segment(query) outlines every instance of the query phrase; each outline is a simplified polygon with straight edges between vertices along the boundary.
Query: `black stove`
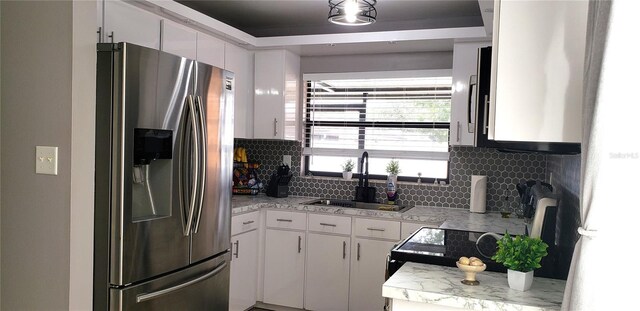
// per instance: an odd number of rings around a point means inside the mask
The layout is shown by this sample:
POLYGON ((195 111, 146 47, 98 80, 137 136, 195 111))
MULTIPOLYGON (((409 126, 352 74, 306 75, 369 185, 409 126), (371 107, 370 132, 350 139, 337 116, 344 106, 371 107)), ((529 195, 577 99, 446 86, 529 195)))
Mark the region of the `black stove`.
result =
MULTIPOLYGON (((460 257, 476 257, 482 260, 487 266, 486 270, 506 273, 506 268, 489 258, 495 254, 496 248, 496 239, 491 236, 483 237, 476 248, 476 240, 485 232, 479 232, 459 230, 422 227, 397 245, 391 250, 388 263, 388 276, 392 275, 406 262, 411 262, 456 267, 456 263, 460 257)), ((542 268, 535 270, 536 276, 560 279, 566 279, 566 274, 556 269, 554 250, 549 249, 549 255, 543 259, 542 268)))

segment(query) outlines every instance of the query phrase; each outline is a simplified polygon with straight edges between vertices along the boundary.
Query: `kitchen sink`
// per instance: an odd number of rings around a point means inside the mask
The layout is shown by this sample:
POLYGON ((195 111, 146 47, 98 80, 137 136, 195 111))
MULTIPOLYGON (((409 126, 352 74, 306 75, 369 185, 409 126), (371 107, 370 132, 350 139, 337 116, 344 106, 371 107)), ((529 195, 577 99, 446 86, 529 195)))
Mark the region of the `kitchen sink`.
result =
POLYGON ((348 200, 332 199, 323 199, 318 199, 306 202, 300 204, 309 205, 336 206, 340 207, 373 210, 394 211, 399 212, 403 212, 409 209, 409 207, 379 203, 371 203, 359 202, 348 200))

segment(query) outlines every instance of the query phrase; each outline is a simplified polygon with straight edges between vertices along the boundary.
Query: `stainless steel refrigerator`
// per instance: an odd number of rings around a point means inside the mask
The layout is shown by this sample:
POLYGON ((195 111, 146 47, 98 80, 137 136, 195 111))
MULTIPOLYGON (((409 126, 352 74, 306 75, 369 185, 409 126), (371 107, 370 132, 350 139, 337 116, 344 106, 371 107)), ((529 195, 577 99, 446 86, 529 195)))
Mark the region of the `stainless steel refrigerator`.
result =
POLYGON ((163 52, 126 43, 98 44, 96 134, 94 283, 94 310, 227 310, 229 290, 230 206, 233 136, 233 76, 231 72, 163 52))

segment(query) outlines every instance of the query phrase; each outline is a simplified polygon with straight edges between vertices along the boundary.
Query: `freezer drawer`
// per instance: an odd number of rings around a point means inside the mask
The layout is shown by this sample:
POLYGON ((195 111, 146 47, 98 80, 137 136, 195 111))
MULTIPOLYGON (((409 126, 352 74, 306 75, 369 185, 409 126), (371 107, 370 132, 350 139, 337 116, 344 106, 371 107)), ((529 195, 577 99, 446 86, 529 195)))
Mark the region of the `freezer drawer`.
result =
POLYGON ((228 252, 192 267, 159 278, 151 281, 119 289, 114 287, 110 291, 110 310, 192 310, 196 311, 205 310, 228 310, 229 298, 229 292, 230 256, 228 252))

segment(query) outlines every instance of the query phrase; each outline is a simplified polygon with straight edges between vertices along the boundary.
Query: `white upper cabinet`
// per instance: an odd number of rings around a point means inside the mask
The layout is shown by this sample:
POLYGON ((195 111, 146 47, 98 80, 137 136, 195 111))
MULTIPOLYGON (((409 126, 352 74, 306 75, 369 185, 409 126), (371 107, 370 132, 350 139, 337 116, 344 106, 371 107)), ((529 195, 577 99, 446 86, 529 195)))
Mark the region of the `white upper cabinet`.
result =
POLYGON ((454 44, 452 76, 451 118, 450 127, 450 145, 455 146, 474 146, 474 138, 476 111, 477 78, 477 60, 478 48, 492 45, 488 42, 464 42, 454 44))
POLYGON ((195 60, 197 56, 197 48, 196 44, 197 36, 197 31, 170 20, 164 19, 161 24, 162 30, 161 50, 176 55, 195 60))
MULTIPOLYGON (((219 39, 203 33, 197 33, 197 61, 205 63, 216 67, 223 68, 231 70, 225 67, 225 42, 219 39)), ((238 82, 238 77, 237 73, 235 77, 238 82)), ((236 89, 238 83, 236 82, 236 89)))
POLYGON ((235 73, 234 127, 234 138, 253 138, 253 121, 254 117, 253 105, 254 97, 253 93, 254 69, 254 56, 252 52, 232 44, 226 44, 224 47, 225 51, 224 64, 224 68, 235 73))
POLYGON ((298 109, 300 82, 300 57, 286 50, 255 51, 254 110, 254 138, 261 139, 274 139, 299 140, 298 121, 298 109))
POLYGON ((580 143, 581 139, 583 65, 584 61, 588 1, 496 1, 494 11, 494 30, 493 41, 491 97, 495 107, 489 117, 489 139, 501 141, 550 142, 580 143))
POLYGON ((104 15, 103 42, 127 42, 146 47, 156 49, 160 49, 160 28, 161 18, 156 15, 128 4, 121 1, 104 1, 104 15))

